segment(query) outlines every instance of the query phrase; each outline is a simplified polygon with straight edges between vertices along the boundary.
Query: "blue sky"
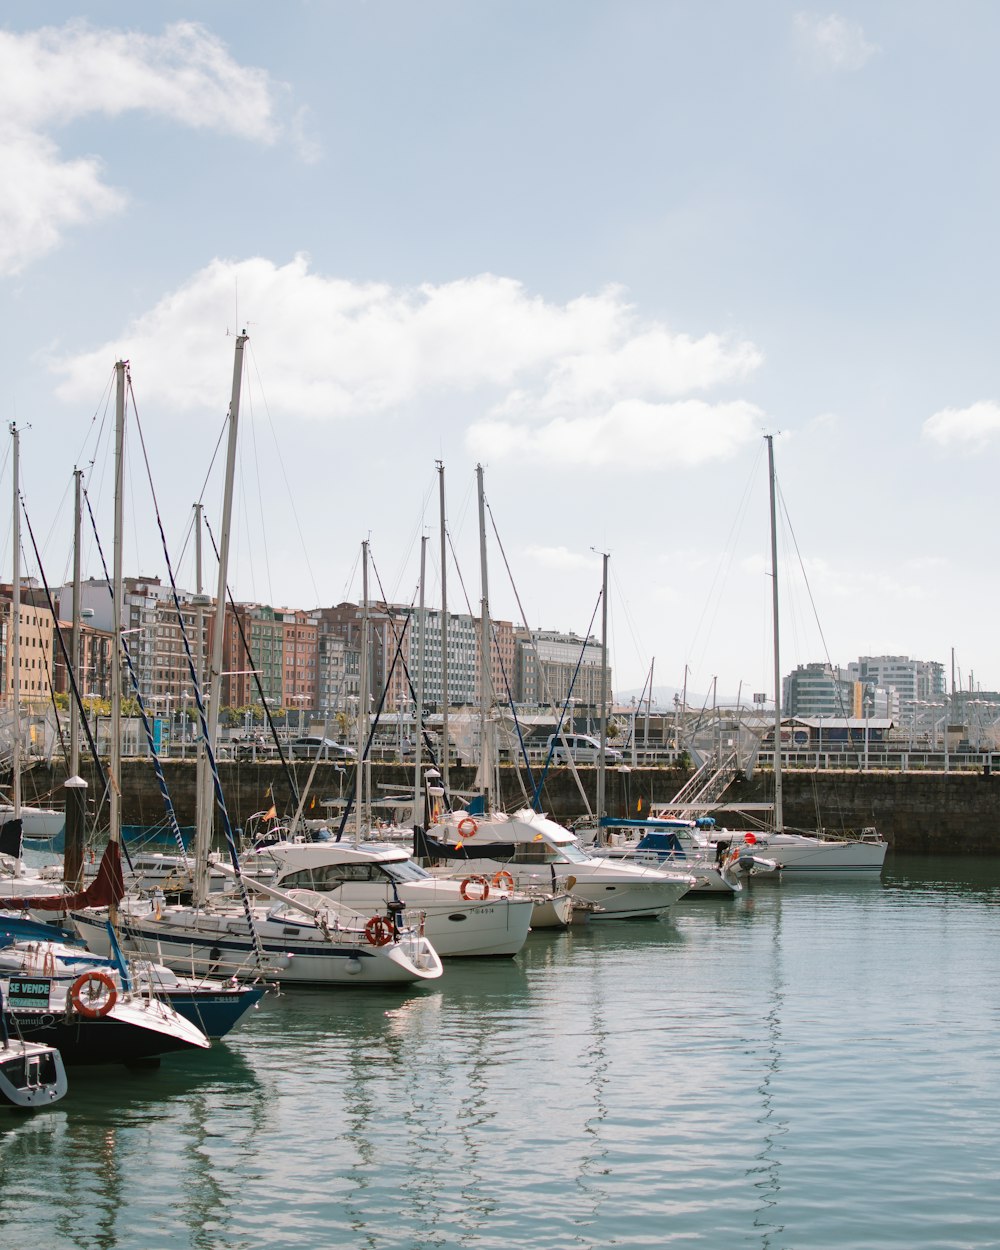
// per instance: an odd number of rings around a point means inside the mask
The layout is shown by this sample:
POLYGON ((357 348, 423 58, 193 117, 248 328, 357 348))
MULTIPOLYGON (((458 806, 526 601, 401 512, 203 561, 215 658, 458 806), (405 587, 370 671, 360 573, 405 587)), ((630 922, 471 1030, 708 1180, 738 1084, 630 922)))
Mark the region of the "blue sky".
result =
MULTIPOLYGON (((93 459, 89 488, 104 525, 110 524, 106 387, 116 356, 127 356, 163 518, 185 583, 193 581, 185 525, 197 497, 218 518, 219 466, 208 472, 228 401, 233 330, 250 332, 231 585, 237 596, 302 607, 358 596, 357 547, 368 536, 386 593, 406 601, 415 593, 419 533, 431 533, 432 600, 438 592, 436 459, 445 462, 454 546, 474 611, 479 597, 473 466, 482 460, 490 506, 530 625, 586 631, 600 588, 599 550, 610 550, 612 647, 617 688, 640 687, 655 656, 657 683, 701 690, 771 690, 764 432, 775 432, 780 485, 810 589, 804 590, 789 534, 783 540, 783 665, 888 652, 942 661, 986 689, 999 687, 993 535, 1000 392, 996 377, 997 11, 987 3, 846 5, 619 3, 292 2, 284 4, 46 7, 43 28, 26 8, 0 28, 0 261, 5 419, 21 423, 24 494, 53 582, 66 574, 71 469, 93 459)), ((127 568, 164 573, 136 438, 131 439, 127 568)), ((519 619, 514 591, 494 547, 490 583, 495 614, 519 619)))

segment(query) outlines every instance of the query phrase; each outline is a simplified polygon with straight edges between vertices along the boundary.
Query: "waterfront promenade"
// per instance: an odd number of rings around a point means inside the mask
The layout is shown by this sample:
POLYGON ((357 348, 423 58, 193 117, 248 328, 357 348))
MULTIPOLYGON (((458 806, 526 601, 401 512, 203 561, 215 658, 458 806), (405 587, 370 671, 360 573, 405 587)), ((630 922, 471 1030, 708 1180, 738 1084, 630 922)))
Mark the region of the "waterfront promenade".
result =
MULTIPOLYGON (((789 768, 782 776, 786 825, 808 829, 820 826, 835 832, 875 825, 894 849, 905 852, 979 854, 1000 853, 1000 776, 996 769, 979 767, 957 772, 866 770, 789 768)), ((251 815, 275 803, 279 813, 293 811, 290 787, 279 763, 229 761, 219 766, 233 824, 242 826, 251 815)), ((607 772, 607 810, 611 815, 645 815, 651 805, 669 800, 690 775, 690 769, 650 767, 607 772)), ((124 823, 157 825, 163 818, 163 808, 153 771, 146 760, 125 761, 122 778, 124 823)), ((741 828, 767 817, 758 807, 772 800, 772 773, 759 767, 750 779, 735 780, 724 798, 737 809, 716 814, 720 827, 741 828)), ((583 815, 585 806, 574 776, 566 768, 550 771, 545 782, 541 807, 556 819, 565 823, 583 815)), ((191 759, 162 761, 167 782, 181 825, 194 823, 195 769, 191 759)), ((323 803, 341 799, 350 792, 351 772, 333 763, 319 763, 306 815, 323 815, 323 803)), ((38 765, 25 776, 25 802, 50 799, 61 805, 62 767, 38 765)), ((400 764, 372 764, 373 793, 377 797, 413 793, 412 769, 400 764)), ((523 804, 523 793, 512 765, 500 768, 502 804, 509 809, 523 804)), ((472 792, 475 774, 472 768, 452 767, 450 780, 455 792, 472 792)), ((596 768, 580 767, 577 775, 592 807, 596 800, 596 768)), ((299 761, 295 767, 299 786, 305 786, 310 766, 299 761)), ((94 773, 84 770, 92 799, 100 796, 94 773)), ((526 772, 521 776, 529 795, 532 784, 526 772)))

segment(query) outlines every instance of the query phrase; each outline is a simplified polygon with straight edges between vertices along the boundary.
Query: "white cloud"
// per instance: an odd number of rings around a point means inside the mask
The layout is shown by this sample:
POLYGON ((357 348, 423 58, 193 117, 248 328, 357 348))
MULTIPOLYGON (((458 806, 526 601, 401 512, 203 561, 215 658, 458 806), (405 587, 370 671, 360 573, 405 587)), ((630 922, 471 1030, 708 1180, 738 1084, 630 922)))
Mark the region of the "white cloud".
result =
POLYGON ((51 365, 63 377, 57 391, 64 400, 90 399, 117 354, 127 354, 146 394, 155 394, 176 413, 217 407, 230 350, 223 329, 235 330, 234 292, 238 291, 240 315, 249 319, 253 354, 264 379, 282 379, 268 399, 275 415, 322 420, 397 413, 461 396, 465 406, 489 414, 468 431, 472 448, 490 459, 525 453, 554 462, 593 466, 618 463, 637 469, 688 466, 726 455, 758 437, 764 414, 743 400, 716 403, 674 396, 743 379, 762 359, 754 345, 708 335, 696 340, 641 318, 616 288, 556 305, 528 293, 519 282, 490 274, 412 289, 354 283, 313 273, 305 256, 280 267, 263 258, 213 262, 125 329, 116 341, 51 365))
POLYGON ((469 444, 475 454, 494 460, 513 456, 584 468, 619 467, 639 472, 681 470, 730 456, 742 447, 758 439, 765 420, 764 413, 754 405, 742 400, 714 403, 698 400, 657 403, 639 399, 627 399, 585 416, 559 416, 539 428, 492 419, 473 424, 469 432, 469 444))
POLYGON ((527 547, 524 553, 526 557, 542 568, 555 571, 568 572, 593 569, 599 566, 601 560, 592 553, 571 551, 564 546, 548 547, 535 545, 527 547))
POLYGON ((121 210, 126 197, 102 182, 102 165, 93 155, 71 160, 63 156, 50 134, 59 125, 93 114, 115 117, 129 111, 146 111, 196 129, 210 129, 269 144, 276 141, 282 129, 277 118, 277 90, 264 70, 239 66, 216 37, 196 23, 182 22, 168 26, 162 35, 97 29, 81 22, 22 33, 0 30, 0 177, 5 191, 0 201, 0 273, 14 273, 57 245, 65 228, 121 210))
POLYGON ((962 409, 948 408, 940 410, 927 419, 922 428, 922 437, 926 440, 944 446, 955 446, 971 451, 982 450, 1000 434, 1000 405, 993 401, 982 400, 962 409))
POLYGON ((878 50, 877 45, 869 43, 860 24, 851 22, 834 13, 824 16, 799 12, 795 17, 795 30, 801 44, 815 62, 832 71, 859 71, 878 50))

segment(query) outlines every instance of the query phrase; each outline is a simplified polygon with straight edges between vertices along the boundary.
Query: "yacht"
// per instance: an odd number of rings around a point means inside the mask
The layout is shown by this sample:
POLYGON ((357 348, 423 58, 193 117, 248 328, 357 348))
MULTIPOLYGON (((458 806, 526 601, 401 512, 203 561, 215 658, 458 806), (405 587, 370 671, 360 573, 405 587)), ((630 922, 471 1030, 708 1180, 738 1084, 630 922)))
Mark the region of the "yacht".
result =
POLYGON ((357 912, 369 914, 400 902, 408 909, 421 915, 424 932, 440 956, 513 956, 522 948, 530 928, 534 904, 532 899, 515 893, 513 877, 499 878, 487 891, 463 889, 459 881, 438 878, 416 863, 403 846, 386 844, 330 841, 286 841, 260 846, 250 853, 251 869, 259 879, 269 865, 275 886, 282 890, 307 889, 325 897, 334 897, 357 912))
POLYGON ((583 902, 582 916, 595 920, 644 918, 662 915, 697 883, 693 873, 667 872, 650 866, 628 863, 585 852, 572 832, 541 814, 527 808, 512 814, 474 815, 467 811, 449 812, 420 836, 421 851, 435 864, 434 872, 454 874, 461 867, 467 881, 489 884, 496 873, 509 873, 516 888, 538 889, 556 893, 567 891, 583 902))

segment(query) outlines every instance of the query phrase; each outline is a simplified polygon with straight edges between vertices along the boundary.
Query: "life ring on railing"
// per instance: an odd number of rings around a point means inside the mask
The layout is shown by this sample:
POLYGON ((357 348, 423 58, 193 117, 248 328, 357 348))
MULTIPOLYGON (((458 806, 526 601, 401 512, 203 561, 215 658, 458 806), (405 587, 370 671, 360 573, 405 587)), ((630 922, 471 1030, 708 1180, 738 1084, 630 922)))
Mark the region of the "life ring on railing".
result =
POLYGON ((91 970, 80 975, 73 983, 69 991, 70 1001, 78 1014, 87 1019, 97 1019, 106 1016, 112 1009, 117 1001, 118 993, 115 983, 111 976, 101 971, 91 970), (94 1000, 96 996, 95 990, 88 988, 97 985, 103 986, 106 992, 105 996, 95 1004, 94 1000), (89 1002, 84 997, 84 992, 89 989, 89 1002))
POLYGON ((478 829, 478 825, 475 819, 469 815, 459 820, 457 828, 458 834, 462 837, 474 837, 478 829))
POLYGON ((388 944, 392 939, 392 925, 384 916, 376 915, 369 919, 365 925, 364 931, 368 942, 374 946, 382 946, 388 944))
POLYGON ((757 838, 755 834, 751 833, 747 833, 744 838, 744 843, 747 845, 752 846, 756 844, 757 838))
POLYGON ((492 886, 498 890, 505 889, 513 893, 515 886, 514 878, 508 870, 499 870, 492 876, 492 886))
POLYGON ((460 891, 462 898, 468 901, 483 902, 489 897, 490 886, 488 880, 484 877, 479 875, 475 875, 467 878, 461 882, 460 891), (469 893, 469 886, 477 887, 481 887, 482 893, 477 897, 469 893))

